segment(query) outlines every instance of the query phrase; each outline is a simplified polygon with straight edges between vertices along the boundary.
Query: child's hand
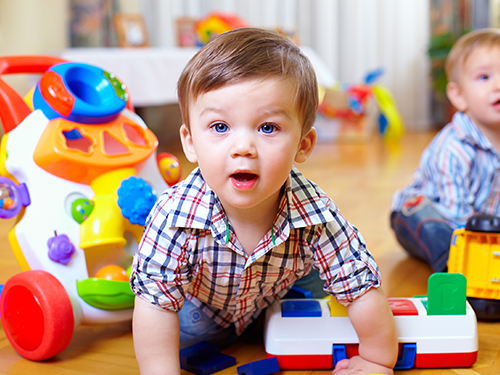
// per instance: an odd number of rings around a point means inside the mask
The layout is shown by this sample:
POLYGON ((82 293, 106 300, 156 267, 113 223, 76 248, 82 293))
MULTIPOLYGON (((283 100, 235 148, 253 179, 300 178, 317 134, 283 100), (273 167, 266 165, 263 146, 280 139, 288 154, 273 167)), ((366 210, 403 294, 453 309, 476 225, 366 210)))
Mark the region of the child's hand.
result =
POLYGON ((339 375, 372 374, 393 375, 393 369, 374 363, 367 361, 363 359, 359 356, 356 356, 349 359, 345 359, 338 362, 333 371, 332 374, 339 375))

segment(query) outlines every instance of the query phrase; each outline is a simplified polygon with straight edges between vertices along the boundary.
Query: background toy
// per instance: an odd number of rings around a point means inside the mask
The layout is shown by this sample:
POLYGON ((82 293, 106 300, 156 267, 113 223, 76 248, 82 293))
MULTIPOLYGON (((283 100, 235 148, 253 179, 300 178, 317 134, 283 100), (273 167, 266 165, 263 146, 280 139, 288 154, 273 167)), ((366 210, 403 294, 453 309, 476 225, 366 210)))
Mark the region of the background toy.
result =
POLYGON ((234 357, 220 353, 220 351, 218 347, 209 343, 204 342, 179 350, 180 359, 180 368, 195 373, 195 374, 206 375, 219 371, 232 366, 236 364, 236 360, 234 357))
POLYGON ((240 366, 238 366, 237 369, 238 374, 247 375, 266 375, 271 374, 280 370, 277 359, 274 356, 269 358, 253 362, 240 366))
MULTIPOLYGON (((134 298, 126 272, 141 236, 146 215, 158 196, 168 185, 158 167, 155 154, 158 144, 157 138, 134 112, 126 87, 112 74, 92 65, 68 62, 49 56, 0 56, 0 74, 37 73, 42 75, 35 87, 23 99, 0 78, 0 117, 5 131, 0 148, 0 218, 17 217, 17 222, 7 236, 23 272, 6 281, 0 298, 0 315, 5 334, 16 351, 28 360, 44 360, 65 349, 79 323, 105 323, 131 320, 134 298)), ((172 174, 180 174, 178 164, 173 163, 172 174)))
POLYGON ((389 89, 376 81, 384 72, 382 68, 367 73, 363 83, 343 85, 331 88, 320 88, 320 103, 318 109, 318 118, 317 125, 319 126, 320 136, 324 126, 338 127, 336 137, 340 140, 357 140, 366 139, 373 134, 373 127, 378 126, 378 132, 386 141, 396 141, 404 134, 404 125, 403 120, 398 110, 395 100, 389 89))
MULTIPOLYGON (((465 276, 458 274, 436 273, 429 278, 427 297, 402 298, 389 298, 389 303, 395 317, 400 345, 400 357, 395 369, 446 367, 471 367, 477 359, 478 341, 476 315, 465 299, 465 276)), ((265 349, 268 357, 277 357, 280 369, 329 369, 334 367, 337 361, 357 355, 358 339, 346 313, 346 308, 332 299, 303 299, 299 300, 284 300, 272 305, 266 312, 265 349)))
POLYGON ((202 45, 206 43, 212 38, 225 32, 238 28, 251 26, 237 14, 217 12, 214 12, 207 15, 196 22, 195 29, 198 42, 202 45))
POLYGON ((498 264, 500 260, 500 217, 485 215, 478 215, 469 219, 465 228, 459 228, 453 232, 448 263, 448 271, 463 273, 467 279, 467 287, 466 294, 469 302, 472 306, 480 320, 491 321, 500 321, 500 275, 498 271, 498 264))

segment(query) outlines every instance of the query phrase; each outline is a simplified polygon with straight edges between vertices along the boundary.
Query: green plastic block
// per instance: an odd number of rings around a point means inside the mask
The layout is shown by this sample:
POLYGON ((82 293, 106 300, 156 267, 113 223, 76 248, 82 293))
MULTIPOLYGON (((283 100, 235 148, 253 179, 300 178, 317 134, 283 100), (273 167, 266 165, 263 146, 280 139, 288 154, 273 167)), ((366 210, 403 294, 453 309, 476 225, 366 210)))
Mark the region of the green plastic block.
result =
POLYGON ((428 315, 466 315, 466 278, 463 274, 457 273, 434 273, 429 277, 428 284, 428 315))

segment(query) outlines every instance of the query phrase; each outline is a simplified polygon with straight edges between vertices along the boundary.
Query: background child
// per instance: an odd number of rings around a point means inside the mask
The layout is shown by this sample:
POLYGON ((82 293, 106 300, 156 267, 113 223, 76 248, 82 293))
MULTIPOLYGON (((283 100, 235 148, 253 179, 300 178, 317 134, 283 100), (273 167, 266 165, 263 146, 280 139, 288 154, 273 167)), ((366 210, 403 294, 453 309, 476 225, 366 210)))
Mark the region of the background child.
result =
POLYGON ((498 152, 500 148, 500 29, 482 29, 470 33, 460 38, 449 53, 445 67, 449 82, 447 88, 448 98, 458 111, 450 122, 437 134, 424 151, 412 182, 405 188, 395 193, 392 204, 391 225, 400 244, 412 255, 429 263, 434 271, 442 271, 446 269, 452 232, 459 226, 464 226, 471 216, 477 214, 500 215, 500 165, 498 152))
POLYGON ((335 371, 339 373, 376 373, 391 374, 397 355, 397 340, 394 321, 385 296, 380 288, 380 273, 358 230, 345 220, 329 197, 316 185, 305 178, 292 164, 306 161, 316 143, 316 133, 312 126, 315 120, 318 103, 317 81, 311 64, 296 45, 278 33, 254 28, 244 28, 222 34, 205 45, 187 65, 178 81, 178 94, 184 123, 180 131, 183 148, 187 159, 199 165, 184 181, 164 192, 150 214, 133 268, 132 287, 137 296, 133 322, 134 346, 142 374, 179 374, 178 348, 205 341, 221 344, 230 342, 243 332, 267 306, 283 296, 297 280, 308 276, 313 268, 319 271, 324 290, 348 306, 349 315, 360 340, 359 356, 340 362, 335 371))

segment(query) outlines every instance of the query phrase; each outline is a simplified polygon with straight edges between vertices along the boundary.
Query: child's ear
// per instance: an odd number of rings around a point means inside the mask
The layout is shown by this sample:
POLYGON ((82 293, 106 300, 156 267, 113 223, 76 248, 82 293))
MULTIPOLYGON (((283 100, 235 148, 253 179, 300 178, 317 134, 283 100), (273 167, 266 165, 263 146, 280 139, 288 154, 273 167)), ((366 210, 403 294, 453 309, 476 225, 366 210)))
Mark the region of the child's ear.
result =
POLYGON ((298 163, 302 163, 306 161, 311 154, 316 144, 317 134, 315 129, 311 128, 308 133, 304 135, 300 143, 294 160, 298 163))
POLYGON ((192 163, 197 163, 197 158, 194 146, 192 137, 189 130, 185 124, 181 124, 183 125, 180 128, 180 136, 183 149, 184 152, 187 159, 192 163))
POLYGON ((458 111, 465 112, 467 111, 468 107, 467 103, 463 95, 462 96, 462 91, 458 83, 454 82, 449 82, 447 85, 446 89, 448 98, 452 104, 458 111))

